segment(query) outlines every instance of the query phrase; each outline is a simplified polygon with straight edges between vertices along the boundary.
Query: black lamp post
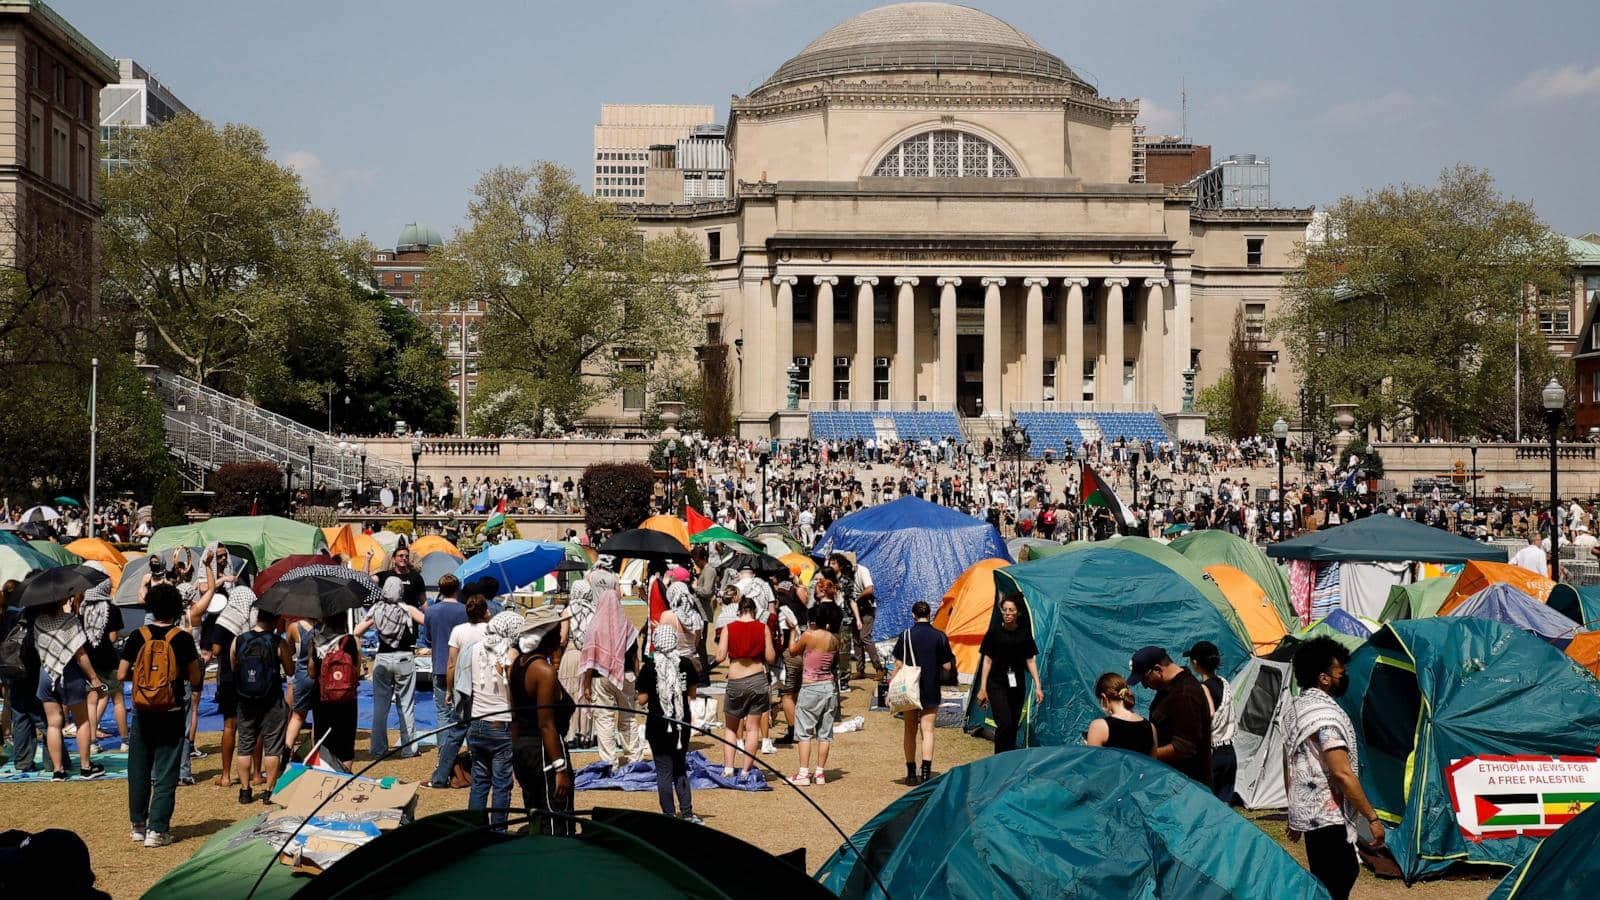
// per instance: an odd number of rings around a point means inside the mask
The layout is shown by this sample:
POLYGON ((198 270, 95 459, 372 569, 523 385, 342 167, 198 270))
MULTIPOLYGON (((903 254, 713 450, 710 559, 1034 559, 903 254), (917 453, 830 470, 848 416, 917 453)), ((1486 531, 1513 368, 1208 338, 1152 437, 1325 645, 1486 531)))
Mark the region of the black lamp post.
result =
POLYGON ((672 495, 673 479, 675 468, 675 457, 678 447, 676 440, 671 438, 668 442, 666 449, 667 454, 666 500, 667 513, 672 516, 674 512, 672 495))
POLYGON ((360 451, 361 468, 360 477, 360 501, 363 506, 365 504, 367 495, 366 474, 367 450, 363 444, 360 451))
POLYGON ((1478 476, 1477 459, 1480 443, 1479 437, 1475 436, 1470 439, 1469 447, 1472 467, 1472 507, 1474 528, 1476 523, 1478 500, 1478 476))
POLYGON ((769 453, 761 453, 758 458, 761 475, 761 491, 760 504, 757 510, 758 524, 767 520, 767 470, 770 458, 769 453))
POLYGON ((417 533, 417 520, 419 499, 418 472, 418 466, 422 450, 422 444, 420 439, 413 439, 410 446, 413 463, 412 496, 412 514, 411 519, 413 540, 417 533))
POLYGON ((1541 392, 1549 436, 1550 478, 1551 551, 1550 558, 1552 577, 1559 582, 1559 549, 1560 539, 1559 528, 1558 471, 1558 431, 1563 419, 1566 394, 1559 382, 1553 377, 1541 392))
POLYGON ((308 491, 314 490, 315 486, 315 443, 308 443, 307 448, 307 465, 306 463, 307 475, 305 485, 308 491))
POLYGON ((1278 501, 1279 523, 1278 539, 1283 540, 1287 537, 1286 500, 1286 493, 1284 477, 1285 456, 1289 429, 1287 422, 1281 416, 1273 423, 1272 432, 1275 440, 1276 448, 1278 476, 1278 501))

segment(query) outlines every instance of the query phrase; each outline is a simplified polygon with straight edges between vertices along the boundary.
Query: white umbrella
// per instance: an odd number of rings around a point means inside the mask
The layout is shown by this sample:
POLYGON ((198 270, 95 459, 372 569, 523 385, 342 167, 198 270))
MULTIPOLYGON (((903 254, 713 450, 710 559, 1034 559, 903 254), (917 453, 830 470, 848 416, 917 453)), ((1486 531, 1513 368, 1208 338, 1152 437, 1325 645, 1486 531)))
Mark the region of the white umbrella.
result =
POLYGON ((32 521, 45 522, 61 518, 60 513, 52 506, 39 505, 30 508, 24 512, 20 518, 20 522, 28 522, 32 521))
POLYGON ((371 536, 386 552, 392 555, 396 548, 400 545, 401 537, 399 534, 386 530, 375 531, 371 536))

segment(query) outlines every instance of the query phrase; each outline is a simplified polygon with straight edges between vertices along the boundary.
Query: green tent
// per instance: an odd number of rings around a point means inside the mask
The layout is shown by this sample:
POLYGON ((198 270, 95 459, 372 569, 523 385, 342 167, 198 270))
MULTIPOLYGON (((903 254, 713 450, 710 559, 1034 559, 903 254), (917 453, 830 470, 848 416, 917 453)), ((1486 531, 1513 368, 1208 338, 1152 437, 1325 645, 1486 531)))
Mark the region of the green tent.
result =
POLYGON ((55 558, 46 555, 24 543, 20 545, 5 544, 0 546, 0 584, 9 580, 23 581, 31 571, 55 568, 61 565, 55 558))
POLYGON ((1588 900, 1594 896, 1596 885, 1600 883, 1600 830, 1600 803, 1590 807, 1546 839, 1504 877, 1487 900, 1588 900))
POLYGON ((1454 574, 1440 577, 1428 578, 1418 582, 1391 587, 1387 603, 1380 616, 1380 621, 1385 622, 1407 619, 1424 619, 1436 616, 1457 580, 1454 574))
POLYGON ((1387 842, 1406 882, 1441 874, 1457 861, 1513 866, 1531 852, 1551 825, 1548 805, 1583 785, 1546 792, 1537 773, 1510 783, 1507 789, 1484 788, 1476 767, 1516 762, 1511 757, 1524 757, 1533 770, 1563 756, 1593 757, 1600 742, 1600 683, 1559 650, 1535 635, 1504 623, 1466 617, 1440 617, 1387 623, 1351 658, 1349 688, 1339 701, 1357 727, 1361 782, 1369 798, 1386 822, 1397 823, 1387 842))
POLYGON ((1588 630, 1600 630, 1600 585, 1590 585, 1574 586, 1564 583, 1559 583, 1545 603, 1582 625, 1588 630))
MULTIPOLYGON (((1046 696, 1043 705, 1035 707, 1029 690, 1019 739, 1023 746, 1056 746, 1080 743, 1090 721, 1102 715, 1093 693, 1094 682, 1105 672, 1127 673, 1133 652, 1146 645, 1164 646, 1174 658, 1197 640, 1212 640, 1221 651, 1226 676, 1231 677, 1251 656, 1251 647, 1195 586, 1168 567, 1125 546, 1102 545, 995 570, 996 598, 1019 594, 1024 602, 1024 614, 1039 650, 1037 663, 1046 696)), ((985 726, 988 713, 978 706, 976 682, 967 702, 967 727, 973 731, 985 726)), ((1147 709, 1151 693, 1136 689, 1140 709, 1147 709)), ((999 617, 997 602, 990 627, 997 627, 999 617)))
POLYGON ((153 553, 177 547, 205 546, 217 541, 224 544, 233 552, 253 563, 257 571, 264 569, 285 556, 316 553, 327 548, 322 530, 312 525, 276 516, 236 516, 214 518, 190 525, 175 526, 159 529, 152 537, 148 549, 153 553))
POLYGON ((52 560, 56 566, 68 566, 80 564, 84 562, 83 558, 68 550, 62 545, 46 540, 29 540, 28 546, 39 554, 52 560))
MULTIPOLYGON (((1232 604, 1211 577, 1203 571, 1203 565, 1190 559, 1170 546, 1151 539, 1133 536, 1115 536, 1105 540, 1093 541, 1077 540, 1060 546, 1059 550, 1043 549, 1029 559, 1045 558, 1097 548, 1113 547, 1137 553, 1153 560, 1170 569, 1188 582, 1212 604, 1228 623, 1238 637, 1248 647, 1253 645, 1249 633, 1232 604)), ((1294 622, 1292 612, 1283 622, 1294 622)))
POLYGON ((596 809, 591 819, 581 820, 577 837, 498 833, 488 830, 483 812, 455 811, 425 817, 387 833, 353 851, 308 884, 296 900, 324 898, 418 898, 424 900, 462 895, 503 898, 531 896, 553 900, 635 897, 751 898, 792 897, 801 900, 826 900, 831 896, 802 870, 729 835, 654 813, 596 809))
POLYGON ((1192 561, 1202 569, 1219 564, 1229 565, 1245 573, 1264 591, 1278 613, 1281 621, 1288 623, 1297 620, 1290 602, 1288 584, 1281 569, 1257 546, 1235 535, 1215 529, 1187 532, 1172 540, 1169 547, 1192 561))
POLYGON ((821 866, 816 878, 842 898, 962 898, 989 897, 1289 900, 1328 897, 1323 887, 1269 836, 1175 769, 1146 757, 1114 749, 1073 746, 1007 752, 954 768, 903 795, 875 816, 821 866))
POLYGON ((738 546, 756 554, 765 554, 767 549, 748 538, 722 526, 712 526, 690 536, 690 542, 692 546, 702 545, 714 542, 722 542, 738 546))
POLYGON ((26 546, 27 540, 12 530, 4 529, 0 529, 0 545, 26 546))
POLYGON ((252 896, 257 900, 286 900, 312 881, 310 876, 296 873, 292 868, 275 861, 276 851, 273 844, 263 838, 245 839, 241 836, 256 827, 265 816, 258 814, 231 825, 216 833, 189 858, 172 869, 143 895, 152 900, 214 900, 220 898, 246 896, 264 869, 267 874, 252 896))
POLYGON ((1483 543, 1397 516, 1379 514, 1365 517, 1334 528, 1311 532, 1292 539, 1268 545, 1266 555, 1278 559, 1351 562, 1416 562, 1455 563, 1476 560, 1508 562, 1507 549, 1503 546, 1483 543))

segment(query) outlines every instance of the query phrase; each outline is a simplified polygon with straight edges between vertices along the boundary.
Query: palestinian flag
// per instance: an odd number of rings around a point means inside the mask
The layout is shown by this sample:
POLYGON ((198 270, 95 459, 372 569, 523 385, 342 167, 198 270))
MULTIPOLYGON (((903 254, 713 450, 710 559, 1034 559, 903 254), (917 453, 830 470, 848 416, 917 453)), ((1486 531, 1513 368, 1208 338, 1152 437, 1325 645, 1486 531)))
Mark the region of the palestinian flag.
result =
POLYGON ((1080 501, 1083 506, 1097 506, 1107 508, 1118 521, 1130 527, 1135 524, 1133 516, 1111 487, 1092 467, 1084 463, 1080 491, 1080 501))
POLYGON ((1545 809, 1539 794, 1480 794, 1475 797, 1476 810, 1479 827, 1484 829, 1538 826, 1544 824, 1543 816, 1545 809))
POLYGON ((1563 825, 1570 821, 1589 807, 1600 801, 1600 793, 1589 793, 1546 793, 1542 795, 1543 812, 1545 824, 1553 826, 1563 825))
POLYGON ((478 530, 486 533, 491 532, 503 526, 506 521, 506 502, 504 498, 501 498, 496 507, 494 512, 478 530))
POLYGON ((688 533, 692 536, 710 528, 715 524, 711 519, 705 516, 691 506, 685 504, 685 517, 688 533))

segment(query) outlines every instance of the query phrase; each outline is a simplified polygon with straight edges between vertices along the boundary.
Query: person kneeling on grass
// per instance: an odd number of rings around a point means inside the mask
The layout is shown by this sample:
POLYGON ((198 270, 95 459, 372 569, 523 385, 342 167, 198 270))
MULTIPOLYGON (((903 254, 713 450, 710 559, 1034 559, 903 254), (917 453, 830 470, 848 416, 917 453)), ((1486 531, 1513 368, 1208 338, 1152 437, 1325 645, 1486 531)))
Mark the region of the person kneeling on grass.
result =
POLYGON ((153 848, 171 844, 170 823, 186 745, 185 736, 189 697, 198 696, 204 681, 198 648, 190 632, 178 622, 182 614, 182 596, 173 584, 153 584, 145 596, 145 607, 153 622, 130 633, 123 646, 116 676, 132 685, 132 713, 129 732, 128 775, 128 799, 132 839, 153 848))

